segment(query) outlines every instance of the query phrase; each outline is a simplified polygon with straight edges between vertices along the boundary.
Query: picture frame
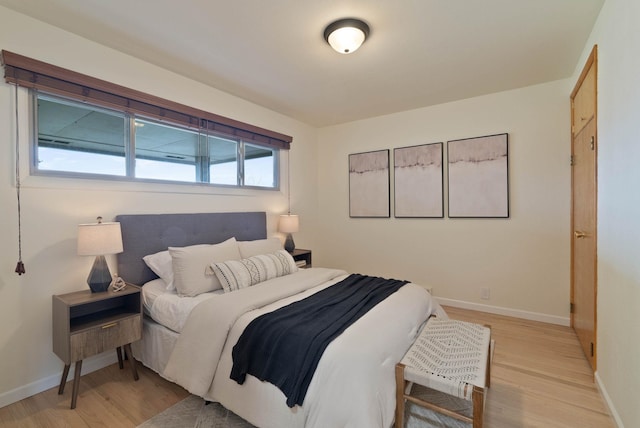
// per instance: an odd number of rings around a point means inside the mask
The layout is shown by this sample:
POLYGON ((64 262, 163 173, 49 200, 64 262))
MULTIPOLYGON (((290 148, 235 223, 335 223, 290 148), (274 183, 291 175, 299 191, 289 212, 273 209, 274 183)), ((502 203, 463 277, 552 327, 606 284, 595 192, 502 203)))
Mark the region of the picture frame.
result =
POLYGON ((351 154, 348 159, 349 165, 349 216, 353 218, 390 218, 390 182, 389 149, 351 154))
POLYGON ((509 218, 509 190, 508 133, 448 141, 447 146, 448 176, 448 217, 453 218, 509 218))
POLYGON ((443 142, 397 148, 394 149, 394 217, 399 218, 444 218, 444 197, 443 142))

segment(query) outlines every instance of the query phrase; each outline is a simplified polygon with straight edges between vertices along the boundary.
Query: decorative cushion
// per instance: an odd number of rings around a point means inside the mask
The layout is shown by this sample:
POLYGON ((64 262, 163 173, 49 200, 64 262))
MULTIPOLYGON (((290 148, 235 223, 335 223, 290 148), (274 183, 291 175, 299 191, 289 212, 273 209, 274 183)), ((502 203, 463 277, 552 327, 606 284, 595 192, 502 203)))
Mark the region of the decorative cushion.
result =
POLYGON ((263 254, 240 260, 231 260, 224 262, 212 263, 211 266, 226 293, 251 286, 270 279, 290 274, 296 272, 298 269, 292 256, 286 250, 279 250, 271 254, 263 254))
POLYGON ((236 238, 231 238, 226 241, 213 245, 202 245, 187 247, 168 247, 172 260, 174 279, 174 284, 178 294, 183 297, 186 296, 193 297, 205 292, 213 291, 222 288, 220 282, 214 274, 208 270, 211 263, 232 260, 241 260, 236 238))
POLYGON ((259 255, 267 254, 271 254, 283 249, 283 245, 280 239, 276 237, 271 238, 249 241, 238 241, 238 245, 242 260, 244 259, 259 255))

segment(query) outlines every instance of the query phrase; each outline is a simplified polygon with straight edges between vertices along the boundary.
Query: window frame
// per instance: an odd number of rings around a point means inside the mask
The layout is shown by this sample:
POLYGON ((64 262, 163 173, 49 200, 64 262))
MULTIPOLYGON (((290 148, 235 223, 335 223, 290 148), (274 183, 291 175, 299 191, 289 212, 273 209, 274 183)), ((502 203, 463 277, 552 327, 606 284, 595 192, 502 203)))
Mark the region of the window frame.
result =
MULTIPOLYGON (((164 183, 239 188, 254 188, 260 190, 280 190, 280 171, 282 150, 289 150, 292 140, 290 136, 155 96, 14 53, 3 49, 0 53, 0 59, 5 69, 5 82, 49 95, 112 110, 172 124, 182 127, 196 129, 208 135, 221 135, 225 138, 238 139, 245 143, 270 148, 274 153, 274 181, 275 187, 245 186, 240 182, 236 185, 148 179, 157 183, 164 183)), ((123 177, 110 175, 39 170, 34 162, 30 162, 32 174, 40 175, 95 179, 103 179, 140 182, 148 180, 132 178, 128 175, 136 160, 129 158, 126 162, 127 175, 123 177)), ((36 159, 37 135, 30 144, 30 160, 36 159)))
POLYGON ((262 190, 280 190, 280 149, 263 145, 234 136, 218 133, 210 133, 197 128, 183 126, 133 113, 106 107, 89 102, 85 102, 35 89, 29 89, 29 95, 32 106, 32 130, 34 137, 30 142, 30 175, 47 176, 78 179, 90 179, 137 182, 147 182, 160 184, 210 186, 228 188, 236 188, 262 190), (124 141, 125 169, 124 175, 118 175, 42 169, 38 168, 39 132, 38 126, 39 120, 38 100, 41 95, 49 101, 90 106, 96 110, 123 116, 126 137, 124 141), (209 137, 218 136, 236 143, 236 184, 212 183, 210 172, 197 173, 195 179, 200 180, 204 178, 210 181, 185 181, 135 177, 136 162, 136 120, 165 126, 170 128, 198 133, 198 145, 206 147, 206 154, 199 162, 193 163, 197 170, 204 170, 203 165, 210 165, 209 137), (245 147, 248 144, 272 151, 273 163, 273 186, 265 186, 245 185, 245 147))

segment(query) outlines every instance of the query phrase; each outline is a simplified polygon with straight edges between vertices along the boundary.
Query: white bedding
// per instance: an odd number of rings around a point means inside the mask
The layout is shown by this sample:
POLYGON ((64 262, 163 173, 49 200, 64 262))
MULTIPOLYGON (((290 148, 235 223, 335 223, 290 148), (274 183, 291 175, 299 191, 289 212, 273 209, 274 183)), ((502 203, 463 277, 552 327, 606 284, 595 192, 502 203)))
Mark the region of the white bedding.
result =
POLYGON ((146 283, 145 283, 142 289, 143 306, 145 313, 149 314, 157 297, 165 293, 166 291, 166 283, 161 279, 159 278, 146 283))
POLYGON ((142 335, 143 339, 132 343, 131 347, 135 358, 140 361, 147 367, 155 371, 162 376, 162 374, 180 334, 157 323, 148 317, 144 317, 143 322, 143 331, 142 335))
POLYGON ((185 323, 189 315, 195 306, 203 301, 224 293, 222 289, 214 291, 200 294, 194 297, 179 297, 176 290, 166 291, 166 283, 161 279, 156 279, 147 283, 142 287, 143 303, 146 313, 156 322, 178 333, 182 332, 185 323))
POLYGON ((447 316, 425 289, 413 284, 408 284, 375 307, 331 343, 325 350, 310 385, 303 406, 287 407, 285 396, 277 387, 248 375, 244 384, 240 385, 229 378, 232 365, 231 351, 246 325, 256 317, 314 293, 346 277, 346 272, 332 269, 314 268, 302 270, 294 274, 274 279, 248 288, 207 299, 193 309, 162 374, 192 392, 209 400, 218 402, 255 425, 262 427, 349 427, 388 428, 392 425, 395 405, 394 368, 414 340, 422 324, 432 314, 447 316))

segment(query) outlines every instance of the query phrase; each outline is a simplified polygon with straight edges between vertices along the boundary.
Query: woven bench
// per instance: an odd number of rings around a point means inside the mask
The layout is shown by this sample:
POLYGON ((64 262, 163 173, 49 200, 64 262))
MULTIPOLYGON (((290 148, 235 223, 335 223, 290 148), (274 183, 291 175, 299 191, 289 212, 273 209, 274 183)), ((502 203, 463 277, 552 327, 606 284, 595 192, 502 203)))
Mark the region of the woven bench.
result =
POLYGON ((490 385, 490 362, 491 332, 490 328, 477 324, 454 320, 430 318, 416 340, 396 367, 396 403, 395 428, 404 428, 405 400, 465 422, 472 423, 474 428, 482 428, 485 397, 485 391, 490 385), (411 382, 447 394, 470 401, 473 406, 473 416, 469 417, 410 395, 411 384, 406 383, 411 382))

